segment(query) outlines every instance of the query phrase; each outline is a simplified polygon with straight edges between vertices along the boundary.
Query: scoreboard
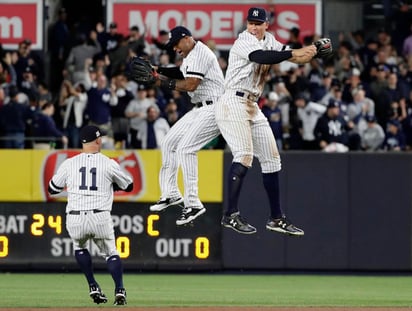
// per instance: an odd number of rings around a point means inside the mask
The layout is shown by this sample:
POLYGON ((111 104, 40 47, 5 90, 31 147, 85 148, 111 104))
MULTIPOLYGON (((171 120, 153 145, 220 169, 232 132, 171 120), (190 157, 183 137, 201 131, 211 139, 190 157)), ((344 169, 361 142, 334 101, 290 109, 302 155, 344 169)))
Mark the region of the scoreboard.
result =
MULTIPOLYGON (((113 204, 112 215, 116 238, 116 245, 123 262, 125 269, 157 270, 195 270, 218 269, 222 266, 221 243, 221 204, 206 204, 207 213, 195 220, 194 225, 176 226, 175 222, 181 212, 181 207, 170 207, 165 211, 158 214, 149 211, 149 204, 116 202, 113 204)), ((65 202, 50 202, 48 203, 0 203, 0 269, 46 269, 50 270, 73 269, 77 268, 73 253, 73 245, 65 227, 65 202)), ((97 247, 91 242, 88 249, 94 258, 94 262, 97 269, 106 269, 105 262, 99 254, 97 247)))

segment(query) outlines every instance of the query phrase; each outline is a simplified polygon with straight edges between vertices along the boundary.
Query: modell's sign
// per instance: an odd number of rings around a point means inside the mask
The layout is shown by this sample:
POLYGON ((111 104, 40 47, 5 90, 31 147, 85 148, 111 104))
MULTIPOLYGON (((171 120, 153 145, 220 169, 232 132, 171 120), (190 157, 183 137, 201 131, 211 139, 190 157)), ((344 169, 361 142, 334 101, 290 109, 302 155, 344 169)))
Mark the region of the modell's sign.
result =
POLYGON ((42 49, 43 39, 43 7, 42 0, 0 0, 0 42, 4 49, 16 49, 19 42, 27 39, 31 41, 33 49, 42 49))
POLYGON ((279 41, 284 42, 289 38, 289 30, 294 27, 300 28, 302 38, 309 35, 321 34, 321 0, 289 0, 272 2, 268 1, 263 2, 257 1, 252 3, 240 0, 235 1, 231 0, 221 1, 214 0, 208 1, 193 1, 188 0, 184 3, 180 0, 176 1, 162 0, 158 1, 146 0, 137 1, 133 0, 109 0, 107 4, 107 23, 116 22, 120 32, 127 34, 129 28, 136 25, 141 32, 145 32, 147 37, 157 37, 160 30, 169 30, 178 25, 183 25, 190 29, 195 37, 204 41, 214 40, 220 49, 229 49, 239 33, 245 29, 245 21, 248 9, 252 6, 263 7, 274 16, 269 30, 274 34, 279 41))

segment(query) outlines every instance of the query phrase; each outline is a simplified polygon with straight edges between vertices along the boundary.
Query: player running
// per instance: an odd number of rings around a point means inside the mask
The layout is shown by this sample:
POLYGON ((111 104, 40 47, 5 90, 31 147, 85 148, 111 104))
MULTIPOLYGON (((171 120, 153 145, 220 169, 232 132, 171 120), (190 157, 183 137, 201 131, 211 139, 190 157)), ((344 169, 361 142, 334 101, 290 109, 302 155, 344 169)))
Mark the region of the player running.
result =
POLYGON ((68 199, 66 209, 66 228, 73 242, 75 257, 78 264, 85 276, 89 285, 89 294, 93 301, 98 304, 107 302, 107 298, 100 288, 94 277, 91 256, 88 250, 89 240, 94 242, 105 259, 110 273, 115 283, 115 305, 126 305, 126 291, 123 284, 123 272, 122 263, 115 245, 115 236, 111 213, 114 190, 122 190, 129 192, 133 190, 133 179, 123 171, 117 162, 100 153, 102 145, 102 133, 97 126, 85 126, 80 133, 82 145, 82 153, 66 160, 61 164, 56 173, 49 182, 48 192, 53 195, 62 192, 67 186, 68 199))
POLYGON ((176 221, 177 226, 188 224, 206 211, 198 196, 198 166, 197 151, 220 134, 215 119, 215 113, 214 104, 224 91, 224 80, 223 73, 218 63, 216 55, 202 42, 194 40, 190 31, 186 27, 179 26, 170 30, 170 38, 167 44, 177 52, 183 59, 180 68, 170 68, 158 67, 157 72, 162 75, 173 79, 161 80, 157 83, 172 90, 187 91, 193 105, 193 109, 187 113, 171 127, 161 145, 162 159, 162 165, 159 175, 161 194, 160 200, 150 207, 150 211, 161 211, 167 208, 184 202, 184 207, 181 216, 176 221), (184 185, 184 200, 178 188, 177 179, 179 164, 182 169, 184 185))
POLYGON ((233 155, 233 159, 228 178, 228 188, 229 200, 221 222, 224 227, 230 228, 242 234, 254 234, 257 230, 239 215, 238 201, 244 177, 251 166, 255 154, 261 165, 264 186, 268 196, 270 205, 270 218, 265 225, 268 230, 275 231, 296 236, 304 236, 304 231, 293 225, 286 217, 280 206, 279 187, 279 172, 281 168, 280 157, 274 136, 266 118, 259 108, 257 102, 262 93, 265 82, 265 76, 269 70, 271 65, 287 60, 297 63, 308 62, 316 53, 316 47, 312 45, 300 49, 288 50, 267 31, 268 23, 266 11, 262 8, 251 7, 248 12, 247 21, 247 29, 240 34, 229 52, 229 58, 225 81, 225 91, 215 106, 217 124, 233 155))

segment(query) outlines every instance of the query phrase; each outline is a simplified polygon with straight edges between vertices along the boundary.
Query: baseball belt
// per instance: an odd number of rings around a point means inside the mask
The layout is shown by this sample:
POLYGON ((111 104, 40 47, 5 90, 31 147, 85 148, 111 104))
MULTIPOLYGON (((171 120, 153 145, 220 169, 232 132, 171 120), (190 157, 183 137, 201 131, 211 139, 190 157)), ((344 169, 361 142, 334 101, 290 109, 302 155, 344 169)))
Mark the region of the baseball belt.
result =
POLYGON ((247 99, 252 101, 256 103, 259 98, 259 96, 254 95, 250 93, 241 91, 236 91, 235 95, 240 97, 247 98, 247 99))
POLYGON ((194 106, 198 108, 200 108, 200 107, 213 104, 213 101, 204 101, 200 102, 194 103, 194 106))
POLYGON ((87 210, 83 211, 73 210, 68 212, 68 214, 73 215, 79 215, 83 212, 84 213, 90 212, 95 213, 105 212, 105 210, 102 210, 94 209, 92 210, 87 210))

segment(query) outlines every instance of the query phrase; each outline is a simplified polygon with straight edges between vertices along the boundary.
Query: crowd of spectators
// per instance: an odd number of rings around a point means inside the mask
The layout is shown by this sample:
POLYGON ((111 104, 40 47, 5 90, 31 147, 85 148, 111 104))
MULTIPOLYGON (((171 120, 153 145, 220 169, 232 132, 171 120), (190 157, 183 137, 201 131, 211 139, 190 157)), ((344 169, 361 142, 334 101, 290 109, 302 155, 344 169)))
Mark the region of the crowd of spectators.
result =
MULTIPOLYGON (((100 22, 93 29, 69 35, 66 23, 67 13, 61 8, 58 20, 52 27, 50 33, 50 64, 52 71, 50 82, 46 84, 45 63, 32 49, 30 39, 22 40, 15 51, 6 51, 0 48, 0 147, 5 148, 80 148, 79 129, 86 124, 97 125, 108 133, 103 146, 109 149, 158 149, 163 138, 176 121, 192 108, 187 94, 158 87, 149 87, 137 84, 127 78, 127 64, 129 58, 136 55, 147 58, 155 65, 168 66, 179 66, 181 58, 172 51, 167 49, 168 30, 160 30, 157 38, 150 38, 135 26, 131 27, 128 34, 118 33, 116 22, 110 23, 107 31, 100 22)), ((403 18, 409 22, 401 23, 403 29, 396 30, 396 40, 389 29, 380 29, 374 34, 366 36, 362 30, 340 34, 338 42, 334 42, 334 55, 328 59, 314 58, 309 64, 297 65, 287 62, 272 66, 266 78, 266 85, 259 103, 271 126, 280 150, 323 150, 328 152, 361 151, 406 151, 412 149, 412 40, 411 15, 407 7, 403 18)), ((321 35, 301 37, 299 29, 295 27, 290 30, 289 47, 296 48, 309 44, 321 35)), ((207 41, 207 45, 217 54, 223 73, 227 65, 226 51, 218 51, 213 41, 207 41)), ((225 141, 220 137, 204 147, 210 149, 225 148, 225 141)))

